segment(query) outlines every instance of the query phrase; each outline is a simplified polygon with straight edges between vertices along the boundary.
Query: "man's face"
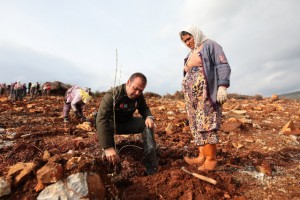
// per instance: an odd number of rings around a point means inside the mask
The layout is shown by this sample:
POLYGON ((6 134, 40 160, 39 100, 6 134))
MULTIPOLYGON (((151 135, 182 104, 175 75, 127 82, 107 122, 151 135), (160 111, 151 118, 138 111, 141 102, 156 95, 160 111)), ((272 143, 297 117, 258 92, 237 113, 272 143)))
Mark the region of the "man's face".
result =
POLYGON ((188 48, 192 49, 196 48, 195 47, 194 37, 188 34, 182 36, 182 40, 186 45, 188 48))
POLYGON ((128 80, 126 84, 126 89, 127 95, 129 99, 135 99, 139 97, 142 93, 146 86, 146 83, 145 85, 141 78, 137 77, 132 81, 128 80))

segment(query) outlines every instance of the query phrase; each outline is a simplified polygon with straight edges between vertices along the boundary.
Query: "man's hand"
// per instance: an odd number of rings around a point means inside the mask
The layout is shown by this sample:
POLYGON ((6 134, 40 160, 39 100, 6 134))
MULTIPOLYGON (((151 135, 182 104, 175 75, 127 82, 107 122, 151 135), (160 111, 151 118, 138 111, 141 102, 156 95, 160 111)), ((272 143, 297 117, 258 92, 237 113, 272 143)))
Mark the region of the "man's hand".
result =
POLYGON ((155 124, 154 125, 154 121, 152 117, 147 117, 145 121, 146 127, 151 128, 153 128, 155 124))
POLYGON ((220 86, 218 87, 217 96, 217 101, 221 104, 225 103, 227 99, 227 88, 224 86, 220 86))
POLYGON ((114 165, 118 162, 119 162, 120 159, 118 155, 113 147, 109 147, 111 148, 105 148, 104 150, 106 158, 108 161, 109 162, 113 164, 114 165))

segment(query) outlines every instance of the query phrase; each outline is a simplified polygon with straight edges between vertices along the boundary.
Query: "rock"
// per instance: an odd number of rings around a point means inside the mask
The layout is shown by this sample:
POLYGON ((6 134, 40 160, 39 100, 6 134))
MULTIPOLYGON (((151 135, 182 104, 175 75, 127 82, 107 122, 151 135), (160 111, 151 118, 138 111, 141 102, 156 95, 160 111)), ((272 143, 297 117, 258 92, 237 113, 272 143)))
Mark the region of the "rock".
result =
POLYGON ((73 158, 69 159, 66 165, 66 169, 69 170, 71 170, 77 167, 79 162, 82 161, 81 157, 71 157, 73 158))
POLYGON ((10 194, 11 190, 11 185, 9 181, 3 177, 0 177, 0 197, 2 197, 6 195, 10 194))
POLYGON ((291 135, 300 135, 300 129, 295 127, 293 122, 292 120, 290 121, 284 126, 283 127, 281 131, 279 132, 280 134, 291 135))
POLYGON ((5 133, 5 129, 4 128, 0 128, 0 134, 5 133))
POLYGON ((19 185, 19 183, 23 182, 24 179, 28 177, 28 176, 32 171, 36 165, 33 163, 22 163, 20 162, 15 165, 10 167, 10 168, 8 172, 7 176, 8 180, 10 177, 13 181, 13 185, 15 186, 19 185))
POLYGON ((166 106, 162 105, 164 106, 159 106, 158 109, 160 111, 166 110, 166 106))
POLYGON ((181 101, 177 101, 177 106, 182 109, 185 109, 186 107, 185 103, 181 101))
POLYGON ((238 119, 234 118, 230 118, 221 125, 221 130, 225 132, 229 132, 234 130, 238 128, 242 125, 242 121, 241 123, 238 119))
POLYGON ((169 111, 165 114, 170 115, 174 115, 176 114, 172 111, 169 111))
POLYGON ((105 189, 102 181, 99 175, 97 174, 93 174, 89 175, 86 171, 85 173, 79 173, 71 175, 67 178, 66 183, 61 180, 54 184, 50 185, 43 190, 39 195, 37 198, 38 200, 61 199, 84 199, 88 197, 90 198, 88 199, 97 199, 101 200, 104 199, 105 193, 105 189))
POLYGON ((167 127, 165 128, 166 134, 173 134, 175 132, 175 128, 173 124, 172 123, 168 123, 167 127))
POLYGON ((87 173, 78 173, 76 174, 70 175, 67 179, 67 184, 68 188, 72 190, 76 193, 82 197, 88 195, 87 175, 87 173))
MULTIPOLYGON (((4 102, 8 100, 8 98, 6 97, 0 97, 0 102, 4 102)), ((1 106, 2 106, 2 105, 1 104, 1 106)))
POLYGON ((186 133, 190 132, 190 127, 188 126, 184 126, 182 129, 183 134, 184 133, 186 133))
POLYGON ((83 122, 83 123, 76 126, 76 128, 87 131, 90 131, 88 132, 92 131, 91 123, 89 122, 83 122))
POLYGON ((24 108, 22 107, 17 107, 12 109, 16 110, 15 111, 19 112, 24 110, 24 108))
POLYGON ((103 182, 101 178, 98 174, 92 173, 94 174, 88 174, 87 179, 89 191, 89 195, 90 199, 96 199, 103 200, 105 196, 105 188, 103 182))
POLYGON ((260 172, 268 176, 272 176, 272 168, 270 164, 271 163, 266 162, 268 161, 263 161, 261 165, 258 165, 254 167, 260 172))
POLYGON ((27 108, 29 109, 34 108, 36 104, 27 104, 27 108))
POLYGON ((34 188, 37 190, 38 190, 41 184, 48 183, 54 183, 59 181, 62 177, 63 173, 63 169, 61 165, 62 164, 56 163, 49 163, 49 161, 46 165, 37 171, 37 180, 39 184, 39 187, 34 188))
POLYGON ((273 94, 270 99, 270 102, 273 102, 279 100, 279 98, 277 94, 273 94))
POLYGON ((244 115, 248 112, 245 110, 234 110, 230 111, 232 112, 239 115, 244 115))
POLYGON ((282 134, 287 134, 291 133, 294 128, 294 125, 292 121, 290 121, 285 125, 284 125, 280 132, 282 134))
POLYGON ((51 157, 51 156, 48 150, 45 150, 43 156, 43 160, 46 161, 51 157))
MULTIPOLYGON (((37 200, 42 200, 59 199, 70 199, 71 197, 71 195, 68 195, 69 191, 66 188, 63 182, 61 180, 56 183, 51 185, 50 185, 43 190, 39 195, 37 198, 37 200)), ((79 199, 78 196, 77 199, 79 199)), ((72 197, 74 197, 73 195, 72 197)))

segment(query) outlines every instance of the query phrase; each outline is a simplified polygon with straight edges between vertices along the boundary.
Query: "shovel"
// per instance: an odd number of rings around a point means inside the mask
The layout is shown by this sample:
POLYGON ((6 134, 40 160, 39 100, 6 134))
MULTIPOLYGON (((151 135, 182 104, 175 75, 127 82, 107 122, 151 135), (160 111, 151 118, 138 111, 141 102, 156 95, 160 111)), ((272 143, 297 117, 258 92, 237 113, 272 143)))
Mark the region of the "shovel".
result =
POLYGON ((192 172, 188 171, 184 166, 180 168, 182 169, 182 170, 189 174, 190 174, 199 179, 210 183, 214 185, 216 185, 217 181, 211 178, 201 175, 197 173, 192 172))

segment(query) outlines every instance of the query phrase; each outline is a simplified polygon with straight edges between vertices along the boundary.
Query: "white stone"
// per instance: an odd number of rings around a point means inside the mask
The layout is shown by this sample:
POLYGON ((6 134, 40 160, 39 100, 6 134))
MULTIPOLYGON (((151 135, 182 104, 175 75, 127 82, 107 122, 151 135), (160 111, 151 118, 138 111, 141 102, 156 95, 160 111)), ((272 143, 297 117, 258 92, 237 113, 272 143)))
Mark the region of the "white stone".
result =
POLYGON ((10 184, 7 180, 2 177, 0 177, 0 197, 10 194, 11 191, 10 184))
POLYGON ((87 195, 88 195, 87 175, 87 174, 88 173, 79 173, 71 175, 67 178, 67 184, 68 188, 74 191, 79 194, 83 197, 87 195))
POLYGON ((169 111, 165 114, 170 115, 174 115, 176 114, 172 111, 169 111))
POLYGON ((69 190, 66 188, 64 183, 61 180, 56 183, 51 185, 50 185, 47 187, 41 192, 37 198, 37 200, 71 200, 69 199, 75 200, 79 200, 80 198, 80 196, 76 195, 73 191, 69 190))
POLYGON ((40 200, 70 200, 68 199, 76 200, 83 199, 83 197, 87 196, 89 192, 88 190, 87 177, 87 173, 78 173, 69 176, 66 181, 66 184, 61 180, 54 184, 50 185, 43 190, 39 195, 37 199, 40 200))
POLYGON ((232 110, 232 112, 236 114, 243 115, 247 113, 247 111, 245 110, 232 110))

